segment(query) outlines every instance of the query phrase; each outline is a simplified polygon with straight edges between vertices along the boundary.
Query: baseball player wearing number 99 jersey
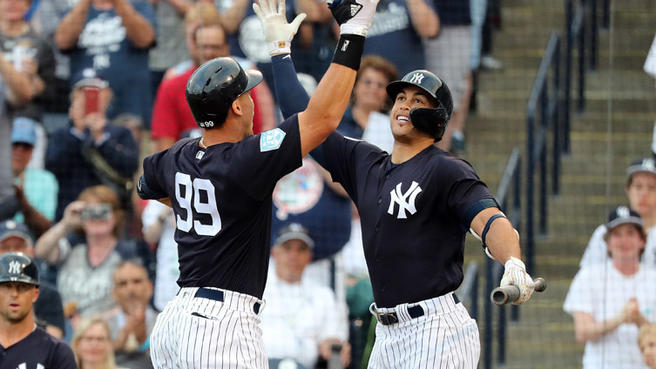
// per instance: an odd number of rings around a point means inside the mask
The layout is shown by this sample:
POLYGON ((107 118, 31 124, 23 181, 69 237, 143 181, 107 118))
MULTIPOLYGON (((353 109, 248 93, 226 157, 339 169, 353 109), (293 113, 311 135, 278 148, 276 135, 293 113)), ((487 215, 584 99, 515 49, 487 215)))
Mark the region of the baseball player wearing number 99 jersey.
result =
MULTIPOLYGON (((272 201, 271 195, 277 180, 300 166, 302 157, 318 145, 338 124, 348 102, 364 45, 366 30, 375 12, 376 1, 367 0, 356 14, 344 9, 342 23, 351 25, 343 29, 333 60, 306 109, 284 121, 278 128, 256 135, 252 134, 253 102, 247 92, 263 79, 259 72, 246 71, 232 58, 216 58, 200 66, 189 79, 186 89, 186 97, 196 122, 204 131, 202 138, 181 140, 169 149, 146 158, 143 163, 144 173, 139 182, 138 193, 142 198, 159 200, 172 206, 176 219, 175 240, 178 244, 180 271, 178 294, 158 317, 151 336, 151 354, 155 368, 268 368, 258 316, 263 307, 262 294, 265 286, 269 256, 272 201)), ((294 34, 304 16, 300 14, 290 25, 282 16, 277 18, 294 34)), ((290 45, 279 43, 271 46, 278 48, 290 45)), ((282 0, 277 8, 286 9, 282 0)), ((337 7, 354 4, 352 0, 337 7)))
MULTIPOLYGON (((366 142, 348 138, 334 131, 311 155, 330 172, 333 180, 343 185, 358 209, 361 220, 364 250, 373 288, 375 302, 370 309, 377 319, 376 340, 369 362, 369 368, 477 368, 480 346, 477 326, 453 292, 463 281, 463 260, 465 232, 469 229, 481 236, 487 254, 506 265, 501 285, 516 285, 520 290, 520 298, 514 303, 519 304, 529 300, 535 286, 521 261, 518 235, 499 209, 488 189, 468 163, 437 148, 432 144, 441 139, 452 110, 451 96, 445 83, 429 71, 417 70, 387 85, 388 96, 394 100, 390 123, 395 142, 391 155, 366 142)), ((291 58, 286 55, 273 57, 275 86, 284 116, 300 109, 308 98, 296 80, 291 58)))

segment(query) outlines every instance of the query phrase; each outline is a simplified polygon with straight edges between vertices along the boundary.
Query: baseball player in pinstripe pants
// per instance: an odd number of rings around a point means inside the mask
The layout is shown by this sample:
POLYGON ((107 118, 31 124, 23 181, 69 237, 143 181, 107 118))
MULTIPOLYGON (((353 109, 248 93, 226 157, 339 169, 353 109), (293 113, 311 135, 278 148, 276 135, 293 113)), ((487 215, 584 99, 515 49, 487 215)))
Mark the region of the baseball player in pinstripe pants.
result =
MULTIPOLYGON (((349 194, 360 214, 365 255, 372 283, 375 301, 370 310, 377 317, 376 340, 369 362, 369 369, 463 368, 472 369, 477 367, 480 349, 477 325, 454 293, 463 280, 464 235, 470 229, 481 237, 486 253, 506 266, 501 286, 513 285, 519 288, 520 294, 515 304, 527 302, 536 287, 521 261, 519 236, 500 210, 496 201, 469 163, 437 148, 434 143, 441 139, 453 109, 452 98, 446 83, 428 70, 416 70, 387 86, 387 93, 394 102, 390 116, 390 125, 395 140, 391 155, 364 141, 348 138, 335 131, 311 154, 349 194)), ((272 54, 276 93, 285 117, 303 109, 309 98, 298 82, 290 55, 286 53, 272 54)), ((286 36, 266 14, 259 14, 265 25, 265 35, 270 43, 286 36)))
MULTIPOLYGON (((178 280, 181 290, 158 317, 151 336, 151 354, 155 368, 268 368, 258 316, 263 304, 261 300, 266 280, 270 249, 270 234, 273 191, 277 180, 299 167, 303 156, 322 142, 329 133, 336 128, 349 100, 364 45, 367 29, 375 12, 377 1, 367 0, 349 1, 332 5, 341 15, 342 31, 333 61, 305 110, 285 120, 278 128, 254 136, 252 131, 253 101, 247 92, 263 79, 257 71, 245 71, 233 58, 218 58, 201 65, 190 78, 186 87, 186 98, 196 122, 204 130, 202 138, 180 140, 169 149, 148 157, 143 161, 144 175, 139 179, 138 192, 143 199, 155 199, 171 205, 176 217, 175 239, 179 247, 180 276, 178 280)), ((262 1, 262 7, 269 12, 278 5, 280 19, 291 35, 295 33, 305 15, 300 15, 289 25, 284 18, 285 3, 272 4, 262 1)), ((290 39, 270 46, 275 49, 289 50, 290 39)))

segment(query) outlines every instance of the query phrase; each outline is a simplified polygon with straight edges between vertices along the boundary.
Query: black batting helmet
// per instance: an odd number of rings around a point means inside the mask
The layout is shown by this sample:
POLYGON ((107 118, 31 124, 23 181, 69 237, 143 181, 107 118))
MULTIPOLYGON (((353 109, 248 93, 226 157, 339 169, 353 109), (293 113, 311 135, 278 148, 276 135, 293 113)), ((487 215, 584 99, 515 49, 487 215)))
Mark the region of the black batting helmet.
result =
POLYGON ((37 266, 30 257, 23 253, 19 252, 10 252, 0 256, 0 283, 9 282, 22 282, 39 286, 39 274, 37 266))
POLYGON ((206 62, 197 69, 188 80, 186 87, 186 99, 196 122, 199 127, 204 128, 220 127, 224 122, 231 105, 238 97, 251 89, 262 81, 262 74, 257 71, 246 71, 231 57, 220 57, 206 62))
POLYGON ((450 91, 447 85, 438 77, 432 72, 425 70, 416 70, 407 74, 400 80, 394 81, 389 83, 386 88, 388 96, 393 100, 402 89, 409 86, 413 86, 418 87, 425 91, 436 103, 436 108, 415 108, 410 111, 410 120, 416 128, 429 134, 437 141, 441 140, 453 110, 453 103, 450 91))

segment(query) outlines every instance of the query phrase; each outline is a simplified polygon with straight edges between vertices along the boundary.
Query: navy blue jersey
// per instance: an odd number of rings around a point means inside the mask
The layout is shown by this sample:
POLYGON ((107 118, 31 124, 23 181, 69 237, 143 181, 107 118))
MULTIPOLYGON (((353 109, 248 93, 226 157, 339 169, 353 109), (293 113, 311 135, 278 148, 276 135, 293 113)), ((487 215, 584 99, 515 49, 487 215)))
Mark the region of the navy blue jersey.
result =
POLYGON ((72 350, 67 344, 53 337, 40 328, 36 328, 35 330, 22 340, 7 348, 0 346, 0 369, 75 369, 77 368, 72 350))
POLYGON ((392 307, 402 303, 412 303, 439 296, 455 290, 461 284, 465 234, 471 220, 468 210, 481 200, 493 198, 485 184, 479 179, 470 165, 463 160, 450 155, 432 145, 402 164, 392 164, 390 155, 368 142, 347 138, 334 131, 319 148, 311 153, 331 174, 334 181, 341 183, 355 203, 360 214, 365 255, 372 283, 375 300, 378 307, 392 307))
POLYGON ((266 281, 269 256, 272 200, 271 196, 277 180, 301 166, 301 147, 297 115, 293 115, 277 128, 248 138, 236 143, 222 143, 203 149, 199 146, 199 139, 183 139, 166 151, 152 155, 144 160, 144 177, 148 187, 159 193, 169 195, 176 217, 175 240, 178 244, 180 271, 178 283, 181 287, 217 287, 261 298, 266 281))

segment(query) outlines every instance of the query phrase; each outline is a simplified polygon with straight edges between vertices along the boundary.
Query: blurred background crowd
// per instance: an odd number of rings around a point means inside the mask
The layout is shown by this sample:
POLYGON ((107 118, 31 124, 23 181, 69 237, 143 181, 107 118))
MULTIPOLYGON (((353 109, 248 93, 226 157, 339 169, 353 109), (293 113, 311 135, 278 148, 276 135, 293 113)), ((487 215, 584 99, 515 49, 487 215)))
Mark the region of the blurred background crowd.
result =
MULTIPOLYGON (((201 63, 219 56, 233 56, 246 68, 260 69, 266 80, 250 92, 255 103, 254 133, 273 128, 281 121, 273 90, 270 60, 261 26, 248 0, 0 0, 0 244, 0 252, 21 251, 36 259, 41 273, 41 294, 34 308, 38 324, 73 347, 79 367, 149 369, 148 336, 158 313, 176 295, 178 271, 175 218, 170 208, 158 202, 140 200, 134 193, 134 179, 140 175, 140 160, 150 153, 167 149, 180 138, 200 136, 184 97, 186 80, 201 63)), ((267 303, 261 317, 266 348, 273 367, 291 361, 300 368, 364 368, 374 338, 369 307, 373 298, 364 260, 358 215, 343 189, 333 184, 328 174, 309 157, 303 159, 303 166, 278 182, 273 197, 272 257, 265 296, 267 303)), ((455 154, 466 155, 465 124, 471 111, 476 111, 480 75, 505 68, 492 52, 493 34, 502 24, 500 0, 381 0, 371 27, 349 107, 338 129, 343 134, 373 142, 389 152, 392 144, 385 85, 419 67, 436 73, 450 86, 455 110, 446 134, 438 146, 455 154)), ((577 340, 599 346, 599 339, 627 343, 620 360, 635 362, 635 369, 644 367, 637 340, 639 327, 656 321, 656 270, 656 188, 656 167, 651 156, 627 165, 626 191, 629 207, 617 207, 593 234, 572 287, 564 309, 573 316, 577 340), (600 275, 599 267, 615 266, 613 290, 629 291, 610 310, 598 309, 587 292, 590 278, 600 275), (619 284, 639 271, 645 279, 642 290, 619 284), (616 328, 609 330, 604 321, 612 318, 616 328)), ((303 12, 308 14, 291 46, 300 81, 310 94, 330 63, 339 32, 326 5, 316 0, 287 1, 288 20, 303 12)), ((590 361, 601 355, 585 348, 590 361)), ((601 368, 596 360, 588 368, 601 368)))

